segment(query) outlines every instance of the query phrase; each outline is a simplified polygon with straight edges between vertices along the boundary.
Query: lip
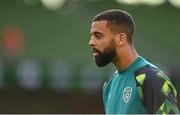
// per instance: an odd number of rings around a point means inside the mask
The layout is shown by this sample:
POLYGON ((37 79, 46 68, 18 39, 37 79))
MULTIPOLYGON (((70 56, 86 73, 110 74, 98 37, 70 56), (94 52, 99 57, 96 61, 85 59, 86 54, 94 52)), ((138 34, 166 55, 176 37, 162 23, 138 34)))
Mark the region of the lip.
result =
POLYGON ((97 52, 95 52, 94 51, 93 56, 96 56, 100 54, 97 52))
POLYGON ((98 49, 94 48, 92 48, 93 56, 95 57, 99 55, 100 53, 100 51, 98 49))
POLYGON ((95 53, 99 53, 99 50, 98 50, 94 48, 92 48, 92 51, 95 53))

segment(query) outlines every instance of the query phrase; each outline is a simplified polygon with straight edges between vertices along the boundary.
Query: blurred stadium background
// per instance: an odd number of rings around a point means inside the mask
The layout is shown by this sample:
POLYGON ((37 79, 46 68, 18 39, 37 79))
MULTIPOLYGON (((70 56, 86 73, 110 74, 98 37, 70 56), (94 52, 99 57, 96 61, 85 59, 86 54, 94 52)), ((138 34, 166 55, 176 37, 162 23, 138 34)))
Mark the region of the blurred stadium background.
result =
POLYGON ((101 69, 97 68, 93 62, 92 55, 88 42, 90 38, 89 32, 93 16, 104 10, 117 8, 125 10, 131 13, 134 18, 136 25, 136 30, 134 38, 135 46, 137 50, 140 54, 160 67, 169 75, 177 90, 178 94, 178 99, 180 102, 180 90, 179 79, 180 73, 179 69, 180 63, 180 45, 179 47, 180 40, 179 36, 180 30, 180 0, 0 0, 0 113, 104 113, 101 94, 101 89, 104 81, 111 77, 111 73, 116 69, 111 65, 101 69))

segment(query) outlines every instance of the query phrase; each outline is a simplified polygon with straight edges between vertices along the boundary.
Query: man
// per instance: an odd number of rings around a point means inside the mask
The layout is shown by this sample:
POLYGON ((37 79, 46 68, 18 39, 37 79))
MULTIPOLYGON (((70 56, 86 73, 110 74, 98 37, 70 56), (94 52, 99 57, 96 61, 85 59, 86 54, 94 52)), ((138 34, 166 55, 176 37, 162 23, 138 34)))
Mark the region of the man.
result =
POLYGON ((156 114, 164 114, 173 113, 178 114, 179 112, 177 105, 176 97, 177 95, 176 91, 171 82, 161 70, 154 65, 144 59, 143 57, 139 56, 134 47, 132 38, 134 33, 134 22, 131 16, 127 12, 117 9, 105 11, 101 13, 94 17, 92 24, 90 33, 91 37, 89 44, 92 48, 94 58, 97 66, 102 67, 106 65, 111 62, 114 64, 117 69, 117 71, 113 74, 112 78, 105 83, 103 89, 103 100, 106 114, 131 114, 129 113, 138 114, 147 114, 151 113, 156 114))

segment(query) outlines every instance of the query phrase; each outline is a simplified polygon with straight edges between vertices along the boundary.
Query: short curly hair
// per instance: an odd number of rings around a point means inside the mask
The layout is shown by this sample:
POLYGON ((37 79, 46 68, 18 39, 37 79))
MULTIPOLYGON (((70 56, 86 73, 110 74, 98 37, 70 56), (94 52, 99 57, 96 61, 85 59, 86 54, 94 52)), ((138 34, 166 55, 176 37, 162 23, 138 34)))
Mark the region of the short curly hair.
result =
POLYGON ((131 15, 125 11, 117 9, 111 9, 113 10, 108 10, 100 13, 95 16, 92 21, 94 22, 97 21, 102 21, 104 20, 108 22, 108 25, 107 25, 111 30, 113 32, 124 32, 127 36, 127 41, 130 43, 132 43, 132 39, 134 32, 135 25, 133 19, 131 15))

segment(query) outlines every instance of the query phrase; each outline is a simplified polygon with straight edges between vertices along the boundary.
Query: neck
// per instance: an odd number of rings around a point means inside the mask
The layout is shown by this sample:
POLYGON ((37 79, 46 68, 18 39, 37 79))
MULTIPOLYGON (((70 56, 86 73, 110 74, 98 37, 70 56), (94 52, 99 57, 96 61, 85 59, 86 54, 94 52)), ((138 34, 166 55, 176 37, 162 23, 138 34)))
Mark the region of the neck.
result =
POLYGON ((117 57, 113 60, 113 64, 116 66, 117 70, 121 71, 129 67, 138 57, 138 55, 134 47, 135 46, 131 46, 125 49, 126 50, 117 51, 117 57))

